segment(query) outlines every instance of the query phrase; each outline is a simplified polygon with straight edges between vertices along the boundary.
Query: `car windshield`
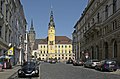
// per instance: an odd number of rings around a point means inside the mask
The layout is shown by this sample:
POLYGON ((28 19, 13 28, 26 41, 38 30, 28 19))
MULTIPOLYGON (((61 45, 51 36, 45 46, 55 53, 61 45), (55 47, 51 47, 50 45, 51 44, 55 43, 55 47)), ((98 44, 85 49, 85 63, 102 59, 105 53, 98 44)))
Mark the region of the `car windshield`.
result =
POLYGON ((105 63, 110 64, 116 64, 116 61, 113 61, 109 60, 105 63))
POLYGON ((98 62, 98 60, 96 59, 94 60, 91 61, 93 62, 98 62))
POLYGON ((30 67, 35 66, 35 63, 33 62, 27 62, 22 65, 24 66, 32 66, 30 67))

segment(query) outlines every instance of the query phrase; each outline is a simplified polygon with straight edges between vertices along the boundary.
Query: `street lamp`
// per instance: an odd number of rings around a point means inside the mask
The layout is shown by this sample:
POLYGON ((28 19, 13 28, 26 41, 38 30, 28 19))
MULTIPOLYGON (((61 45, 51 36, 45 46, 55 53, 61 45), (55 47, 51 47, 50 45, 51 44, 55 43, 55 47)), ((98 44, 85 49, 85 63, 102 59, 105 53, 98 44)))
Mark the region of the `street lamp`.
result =
POLYGON ((19 60, 19 64, 22 65, 22 35, 19 36, 20 43, 19 50, 20 48, 19 60))

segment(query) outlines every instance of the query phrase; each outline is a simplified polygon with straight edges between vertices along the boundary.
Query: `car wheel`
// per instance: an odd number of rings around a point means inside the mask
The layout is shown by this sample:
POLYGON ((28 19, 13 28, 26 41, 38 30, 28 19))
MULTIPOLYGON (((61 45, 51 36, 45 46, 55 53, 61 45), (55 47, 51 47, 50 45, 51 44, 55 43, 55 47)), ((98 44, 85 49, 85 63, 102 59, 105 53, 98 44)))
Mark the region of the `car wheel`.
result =
POLYGON ((100 70, 103 71, 103 68, 101 66, 100 70))
POLYGON ((117 71, 117 69, 114 69, 114 71, 117 71))
POLYGON ((98 69, 95 65, 95 70, 99 70, 98 69))

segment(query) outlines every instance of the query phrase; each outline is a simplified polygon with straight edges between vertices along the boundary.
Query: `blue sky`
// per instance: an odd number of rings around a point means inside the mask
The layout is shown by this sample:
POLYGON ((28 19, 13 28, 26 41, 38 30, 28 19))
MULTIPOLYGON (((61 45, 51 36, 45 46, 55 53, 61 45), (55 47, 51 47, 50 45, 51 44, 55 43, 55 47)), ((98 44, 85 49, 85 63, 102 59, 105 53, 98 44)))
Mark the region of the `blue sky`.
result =
POLYGON ((36 36, 37 40, 39 37, 39 39, 46 38, 48 34, 48 24, 50 20, 50 16, 51 6, 52 3, 53 9, 54 19, 56 30, 56 36, 67 36, 71 38, 72 38, 72 33, 74 29, 75 28, 73 28, 77 21, 80 17, 83 11, 87 5, 88 1, 89 0, 73 0, 75 1, 71 0, 21 0, 21 2, 23 6, 25 15, 27 22, 28 28, 30 28, 31 23, 31 19, 33 19, 34 27, 36 32, 36 36))

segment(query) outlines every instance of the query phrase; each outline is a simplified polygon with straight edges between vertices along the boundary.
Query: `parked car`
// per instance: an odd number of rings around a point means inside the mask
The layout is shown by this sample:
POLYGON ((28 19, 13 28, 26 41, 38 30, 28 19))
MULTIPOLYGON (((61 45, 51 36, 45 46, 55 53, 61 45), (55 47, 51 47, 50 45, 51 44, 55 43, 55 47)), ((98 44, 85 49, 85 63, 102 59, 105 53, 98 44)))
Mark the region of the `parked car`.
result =
POLYGON ((56 59, 52 59, 48 62, 52 64, 53 62, 53 64, 57 63, 57 60, 56 59))
POLYGON ((107 60, 109 59, 100 61, 100 63, 95 66, 95 69, 98 69, 102 71, 106 70, 111 71, 116 71, 118 67, 118 65, 116 61, 114 60, 107 60))
POLYGON ((84 64, 84 67, 96 68, 94 67, 99 63, 101 63, 97 60, 99 59, 89 59, 91 60, 87 60, 84 64))
POLYGON ((73 64, 73 60, 72 59, 68 59, 68 61, 66 61, 66 64, 73 64))
POLYGON ((73 65, 76 66, 83 66, 84 62, 81 60, 75 60, 74 62, 73 60, 73 65))
POLYGON ((31 76, 37 76, 38 78, 39 74, 39 68, 38 64, 37 64, 34 62, 30 62, 32 61, 29 62, 25 62, 22 67, 22 68, 18 70, 18 77, 22 77, 31 76))

